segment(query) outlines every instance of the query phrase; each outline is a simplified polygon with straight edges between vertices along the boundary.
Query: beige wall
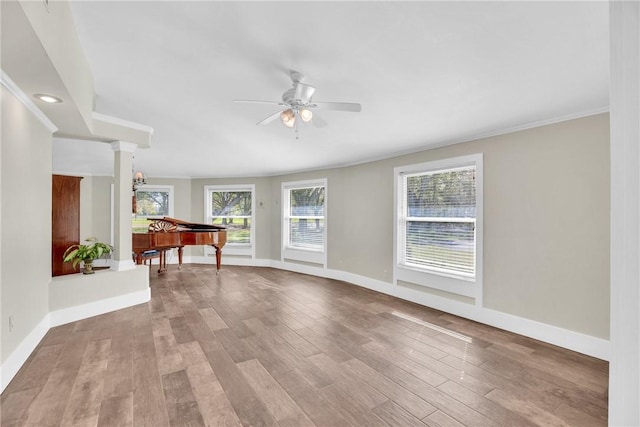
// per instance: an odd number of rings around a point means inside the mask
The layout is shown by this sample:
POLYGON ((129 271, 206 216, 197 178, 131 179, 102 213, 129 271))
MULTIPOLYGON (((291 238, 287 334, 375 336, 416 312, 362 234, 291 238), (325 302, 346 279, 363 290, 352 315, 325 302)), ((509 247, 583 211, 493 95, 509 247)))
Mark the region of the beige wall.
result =
POLYGON ((93 176, 83 176, 80 182, 80 233, 79 237, 81 242, 88 237, 93 236, 93 217, 91 213, 93 210, 93 176))
MULTIPOLYGON (((269 194, 271 182, 271 178, 211 179, 157 178, 147 178, 148 185, 172 185, 174 189, 174 217, 191 222, 204 223, 204 185, 255 184, 256 188, 257 198, 264 201, 262 208, 256 207, 256 217, 257 241, 256 255, 258 259, 270 259, 270 230, 271 216, 269 194)), ((89 177, 92 183, 91 192, 82 193, 82 201, 90 200, 91 204, 82 202, 81 223, 85 223, 84 217, 91 216, 92 235, 109 242, 110 224, 110 188, 113 178, 109 177, 89 177)), ((185 256, 203 256, 204 253, 202 247, 185 247, 185 256)))
MULTIPOLYGON (((279 204, 281 182, 327 177, 328 184, 328 268, 356 274, 386 282, 392 283, 393 235, 393 168, 399 166, 476 153, 484 153, 484 307, 606 339, 609 333, 609 125, 607 113, 551 125, 350 167, 273 178, 271 197, 279 204), (354 212, 366 213, 355 218, 354 212)), ((273 208, 271 225, 272 235, 271 259, 280 259, 280 210, 273 208)))
MULTIPOLYGON (((146 182, 150 185, 172 185, 174 190, 173 196, 174 198, 173 217, 192 222, 198 222, 192 220, 191 205, 192 196, 191 189, 191 179, 169 178, 149 178, 146 182)), ((188 246, 184 248, 183 256, 191 256, 195 248, 188 246)), ((177 260, 177 252, 174 248, 173 253, 169 254, 169 261, 177 260)))
POLYGON ((102 242, 111 242, 111 217, 112 213, 111 198, 112 185, 114 180, 111 176, 84 176, 81 182, 80 193, 80 240, 82 241, 90 237, 95 237, 102 242))
POLYGON ((188 221, 192 217, 191 208, 192 199, 191 186, 191 179, 165 178, 149 178, 146 182, 150 185, 171 185, 174 189, 174 212, 173 214, 175 218, 184 219, 188 221))
MULTIPOLYGON (((191 183, 191 191, 193 196, 191 200, 191 208, 192 222, 197 222, 201 223, 206 222, 204 216, 204 187, 208 185, 232 185, 255 184, 256 209, 255 216, 256 259, 267 259, 271 258, 271 251, 270 244, 272 235, 270 229, 272 223, 271 200, 270 194, 271 190, 271 178, 259 177, 257 178, 237 178, 215 179, 193 179, 191 183), (263 202, 261 208, 259 202, 263 202)), ((202 248, 194 248, 192 255, 201 256, 204 254, 202 248)))
POLYGON ((80 238, 95 237, 100 241, 113 243, 111 240, 111 222, 112 204, 111 199, 112 185, 114 181, 113 177, 107 176, 96 176, 91 177, 92 185, 92 198, 93 202, 91 214, 92 220, 92 227, 91 232, 80 238))
MULTIPOLYGON (((101 241, 109 242, 111 238, 111 194, 114 178, 109 176, 88 176, 83 179, 81 186, 81 239, 92 236, 97 238, 101 241)), ((174 216, 178 218, 191 218, 191 181, 187 179, 166 179, 157 178, 146 180, 149 185, 174 185, 174 216)))
POLYGON ((52 141, 51 132, 2 85, 1 100, 2 104, 1 159, 1 183, 2 205, 0 238, 2 247, 0 292, 1 308, 1 359, 4 363, 11 354, 48 314, 49 285, 51 281, 51 159, 52 141), (13 316, 14 330, 9 331, 8 317, 13 316))
POLYGON ((485 305, 494 309, 606 339, 609 335, 609 115, 600 115, 491 139, 477 144, 485 153, 485 305))
MULTIPOLYGON (((484 153, 484 307, 607 340, 609 331, 609 118, 607 114, 593 116, 354 166, 274 177, 213 179, 149 179, 149 183, 175 185, 175 217, 195 222, 204 222, 204 185, 256 184, 256 202, 262 202, 263 208, 256 208, 256 259, 280 261, 281 241, 281 182, 328 178, 328 268, 373 279, 393 286, 393 188, 395 167, 476 153, 484 153)), ((203 256, 202 248, 193 247, 190 255, 203 256)), ((94 217, 93 228, 105 222, 94 217)), ((420 286, 411 288, 431 292, 420 286)))

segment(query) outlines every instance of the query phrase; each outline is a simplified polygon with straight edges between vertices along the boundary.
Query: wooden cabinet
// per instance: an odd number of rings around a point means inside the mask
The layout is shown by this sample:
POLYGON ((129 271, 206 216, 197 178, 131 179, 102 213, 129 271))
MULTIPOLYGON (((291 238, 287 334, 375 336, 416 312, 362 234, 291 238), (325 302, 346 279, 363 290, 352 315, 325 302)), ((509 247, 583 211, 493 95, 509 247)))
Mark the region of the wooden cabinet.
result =
POLYGON ((70 246, 74 244, 78 244, 80 239, 80 182, 82 177, 67 176, 59 175, 52 175, 52 276, 57 276, 75 273, 79 272, 79 266, 73 268, 71 263, 63 263, 63 253, 70 246))

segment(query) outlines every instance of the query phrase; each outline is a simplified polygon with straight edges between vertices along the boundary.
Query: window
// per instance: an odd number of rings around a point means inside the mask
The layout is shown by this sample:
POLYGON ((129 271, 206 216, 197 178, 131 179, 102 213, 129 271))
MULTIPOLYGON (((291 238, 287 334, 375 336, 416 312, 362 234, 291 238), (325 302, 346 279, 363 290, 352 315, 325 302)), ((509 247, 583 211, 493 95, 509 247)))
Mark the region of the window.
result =
POLYGON ((205 221, 209 224, 219 225, 227 228, 227 245, 224 251, 229 254, 244 255, 253 255, 254 229, 254 185, 224 185, 222 186, 205 186, 205 221))
POLYGON ((326 179, 325 180, 311 181, 283 183, 282 197, 283 201, 283 257, 302 261, 326 264, 325 250, 326 234, 326 179))
POLYGON ((396 194, 397 214, 395 278, 470 296, 477 295, 472 285, 477 281, 481 267, 478 256, 481 251, 482 201, 482 155, 474 155, 404 167, 396 169, 397 190, 396 194))
POLYGON ((173 186, 163 185, 145 185, 138 188, 135 193, 135 214, 132 223, 133 232, 147 232, 148 226, 153 220, 162 218, 166 216, 173 217, 173 186))

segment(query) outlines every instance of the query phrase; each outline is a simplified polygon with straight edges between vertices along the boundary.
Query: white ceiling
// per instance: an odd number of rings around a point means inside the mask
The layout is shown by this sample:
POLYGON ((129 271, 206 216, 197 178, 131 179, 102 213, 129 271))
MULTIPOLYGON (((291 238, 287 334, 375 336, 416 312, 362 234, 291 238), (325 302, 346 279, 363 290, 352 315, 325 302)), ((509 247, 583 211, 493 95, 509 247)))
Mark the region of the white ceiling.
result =
MULTIPOLYGON (((135 167, 152 177, 223 177, 272 175, 359 163, 514 129, 607 110, 609 85, 608 2, 177 2, 72 2, 78 33, 94 75, 97 112, 154 127, 153 148, 135 153, 135 167), (315 101, 361 102, 362 113, 322 112, 327 128, 302 127, 297 141, 294 132, 276 121, 265 127, 254 124, 278 110, 276 106, 233 103, 232 99, 246 98, 278 101, 291 84, 288 74, 291 68, 305 73, 305 82, 316 87, 315 101)), ((111 174, 112 154, 107 144, 58 139, 54 144, 54 171, 111 174)))

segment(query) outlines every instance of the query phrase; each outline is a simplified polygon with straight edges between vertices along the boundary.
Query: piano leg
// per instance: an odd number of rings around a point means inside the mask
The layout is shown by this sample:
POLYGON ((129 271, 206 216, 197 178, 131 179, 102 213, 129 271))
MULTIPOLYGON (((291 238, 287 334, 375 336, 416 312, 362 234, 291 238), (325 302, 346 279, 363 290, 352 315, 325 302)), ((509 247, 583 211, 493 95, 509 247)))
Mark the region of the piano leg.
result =
POLYGON ((183 247, 178 247, 178 252, 179 270, 181 270, 182 264, 183 247))
POLYGON ((159 268, 158 273, 162 273, 167 271, 166 264, 166 250, 160 250, 159 261, 159 268))
POLYGON ((220 274, 219 273, 221 261, 221 255, 222 253, 220 248, 216 246, 215 245, 216 253, 216 275, 220 274))

